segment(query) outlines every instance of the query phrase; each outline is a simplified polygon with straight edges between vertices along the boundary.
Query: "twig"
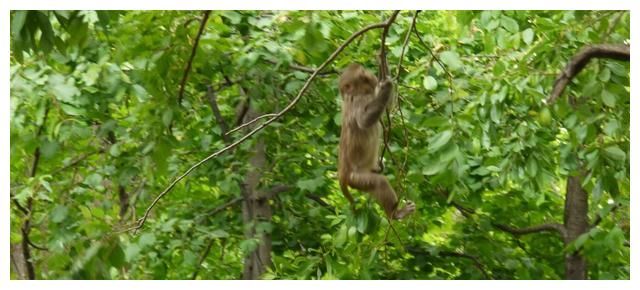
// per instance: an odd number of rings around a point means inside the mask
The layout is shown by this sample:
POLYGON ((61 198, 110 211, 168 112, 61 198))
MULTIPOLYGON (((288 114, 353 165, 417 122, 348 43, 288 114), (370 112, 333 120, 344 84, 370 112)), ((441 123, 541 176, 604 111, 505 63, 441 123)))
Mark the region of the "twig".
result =
POLYGON ((212 238, 210 238, 210 239, 204 253, 202 255, 197 265, 196 264, 196 268, 192 275, 191 280, 195 280, 198 274, 202 264, 208 255, 210 251, 212 246, 216 239, 212 238))
POLYGON ((461 253, 453 251, 443 251, 439 253, 439 254, 443 256, 456 257, 465 258, 471 260, 474 264, 475 267, 482 273, 486 280, 487 279, 493 279, 488 273, 485 269, 483 264, 480 261, 478 257, 470 255, 465 253, 461 253))
MULTIPOLYGON (((591 225, 591 227, 594 227, 601 223, 604 218, 604 216, 603 214, 598 214, 600 215, 597 215, 591 225)), ((604 215, 608 214, 610 214, 616 211, 620 206, 620 204, 618 203, 611 207, 611 209, 604 215)))
POLYGON ((598 44, 600 45, 589 45, 580 50, 571 60, 555 80, 552 91, 547 100, 547 104, 553 104, 562 93, 569 83, 588 63, 593 58, 605 58, 626 61, 630 61, 630 47, 626 45, 598 44))
MULTIPOLYGON (((379 80, 382 81, 386 79, 389 74, 388 63, 386 53, 386 37, 388 33, 390 26, 395 20, 400 11, 394 11, 394 12, 391 16, 385 23, 381 37, 381 43, 380 52, 378 56, 379 60, 379 80)), ((380 122, 383 128, 383 134, 384 146, 380 155, 378 162, 381 171, 384 171, 384 166, 383 159, 386 152, 388 148, 388 144, 390 139, 391 122, 390 117, 390 111, 388 107, 385 111, 386 111, 386 116, 388 121, 386 127, 382 119, 380 122)))
POLYGON ((204 215, 211 216, 209 215, 214 215, 224 210, 225 209, 238 203, 244 199, 242 196, 237 196, 239 197, 234 197, 234 198, 215 208, 204 215))
POLYGON ((187 170, 173 181, 158 195, 146 210, 142 218, 140 218, 136 226, 133 227, 129 230, 134 230, 134 234, 143 226, 147 219, 150 212, 160 199, 170 191, 179 181, 183 179, 194 170, 206 162, 237 146, 259 131, 279 118, 296 105, 306 91, 313 80, 317 77, 318 73, 322 70, 338 56, 354 39, 370 30, 375 29, 382 28, 387 24, 384 22, 367 26, 354 33, 321 64, 307 80, 297 95, 285 108, 265 122, 261 124, 236 141, 213 153, 193 165, 187 170))
MULTIPOLYGON (((314 68, 301 65, 293 63, 291 63, 290 65, 289 63, 289 68, 295 70, 308 73, 312 73, 316 70, 314 68)), ((318 75, 324 75, 337 74, 337 71, 336 71, 332 69, 331 70, 323 71, 318 73, 318 75)), ((275 60, 270 59, 266 59, 267 62, 274 64, 278 64, 279 63, 275 60)))
POLYGON ((410 39, 411 32, 415 29, 416 20, 419 12, 420 12, 420 10, 416 10, 412 19, 412 22, 410 27, 405 36, 397 68, 396 75, 394 79, 394 80, 398 80, 401 71, 403 58, 404 58, 405 51, 410 39))
MULTIPOLYGON (((531 226, 523 228, 517 228, 507 225, 491 221, 491 223, 494 227, 498 229, 512 234, 517 236, 548 231, 555 231, 559 233, 564 239, 567 234, 565 227, 561 224, 557 223, 546 223, 534 226, 531 226)), ((466 207, 455 201, 451 201, 450 204, 454 206, 463 216, 467 218, 471 217, 471 215, 476 214, 476 211, 470 208, 466 207)), ((446 190, 444 191, 436 191, 444 196, 448 198, 449 194, 446 190)))
POLYGON ((261 119, 269 117, 273 117, 277 115, 278 114, 272 113, 268 113, 270 114, 265 114, 257 117, 252 120, 241 125, 225 133, 224 136, 227 136, 239 130, 252 124, 261 119))
POLYGON ((380 49, 379 58, 380 64, 379 79, 382 80, 386 79, 389 74, 388 64, 386 56, 386 37, 388 33, 390 26, 395 20, 400 11, 396 10, 389 18, 385 23, 381 37, 381 45, 380 49))
POLYGON ((180 85, 178 96, 178 105, 182 102, 183 97, 186 83, 189 73, 191 69, 193 60, 195 56, 200 39, 205 27, 211 11, 207 10, 203 12, 203 15, 199 29, 193 45, 190 57, 184 70, 183 76, 180 85))
POLYGON ((567 237, 567 233, 565 228, 562 224, 556 223, 547 223, 534 226, 531 226, 523 228, 516 228, 506 225, 496 223, 492 222, 493 226, 501 230, 518 236, 523 235, 548 231, 554 231, 560 233, 563 238, 567 237))
POLYGON ((228 135, 228 128, 227 124, 221 114, 217 102, 217 93, 213 90, 212 86, 207 86, 207 98, 213 113, 219 125, 222 132, 222 138, 225 143, 231 143, 232 141, 228 135))
POLYGON ((600 36, 601 40, 601 42, 606 42, 613 31, 621 19, 621 18, 625 13, 626 15, 626 11, 620 11, 618 14, 610 24, 607 30, 600 36))

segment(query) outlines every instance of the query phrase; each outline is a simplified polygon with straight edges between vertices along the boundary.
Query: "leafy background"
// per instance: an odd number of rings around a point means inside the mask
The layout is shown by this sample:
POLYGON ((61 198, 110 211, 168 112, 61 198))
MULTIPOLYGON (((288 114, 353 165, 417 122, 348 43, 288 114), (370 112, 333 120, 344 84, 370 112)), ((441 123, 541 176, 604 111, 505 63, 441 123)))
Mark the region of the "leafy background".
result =
POLYGON ((12 279, 227 279, 249 278, 282 279, 565 279, 565 256, 576 254, 587 259, 589 279, 629 279, 630 252, 629 241, 629 138, 629 62, 593 60, 552 106, 545 101, 559 72, 582 46, 601 43, 626 43, 630 37, 629 12, 622 11, 421 11, 405 48, 404 39, 411 30, 414 11, 402 11, 391 26, 386 41, 391 75, 396 78, 398 99, 390 112, 391 126, 384 171, 401 198, 417 202, 417 213, 390 228, 379 207, 357 192, 358 210, 352 213, 336 182, 336 163, 340 121, 337 73, 350 62, 359 62, 376 72, 381 30, 370 30, 350 45, 312 83, 308 91, 289 112, 234 149, 211 160, 182 180, 154 207, 144 226, 135 233, 130 230, 160 191, 192 165, 245 134, 245 129, 225 136, 225 131, 252 116, 280 111, 298 94, 311 72, 356 30, 388 19, 390 11, 211 11, 199 37, 203 11, 12 11, 11 16, 11 235, 12 279), (513 229, 563 220, 567 178, 582 169, 589 173, 580 180, 589 200, 588 218, 594 225, 576 239, 566 242, 554 230, 517 235, 513 229), (269 218, 247 217, 246 191, 275 193, 260 201, 269 218), (271 261, 257 261, 268 266, 255 277, 245 273, 259 251, 266 251, 271 261), (212 110, 214 102, 227 126, 222 126, 212 110), (252 175, 258 179, 253 188, 245 188, 252 175), (252 113, 237 121, 243 108, 252 113))

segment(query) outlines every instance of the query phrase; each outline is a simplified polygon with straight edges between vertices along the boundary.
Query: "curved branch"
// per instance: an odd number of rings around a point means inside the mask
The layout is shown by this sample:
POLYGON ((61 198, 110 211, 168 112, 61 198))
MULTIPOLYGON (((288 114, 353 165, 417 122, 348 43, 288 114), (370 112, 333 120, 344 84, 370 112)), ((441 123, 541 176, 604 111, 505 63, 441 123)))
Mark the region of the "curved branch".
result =
POLYGON ((456 257, 465 258, 471 260, 476 268, 482 273, 486 280, 487 279, 493 279, 488 273, 485 269, 484 265, 481 263, 478 257, 470 255, 465 253, 461 253, 452 251, 444 251, 439 253, 441 256, 456 257))
POLYGON ((386 37, 388 33, 389 29, 391 25, 395 20, 400 11, 396 10, 384 24, 383 31, 381 37, 381 44, 379 56, 380 65, 379 78, 380 80, 384 80, 389 74, 388 64, 386 56, 386 37))
MULTIPOLYGON (((290 69, 308 73, 313 73, 316 69, 309 67, 301 65, 294 63, 288 64, 290 69)), ((328 71, 324 71, 317 73, 320 75, 324 75, 337 74, 337 71, 333 70, 326 70, 328 71)), ((270 59, 266 59, 266 61, 272 64, 277 64, 279 63, 275 60, 270 59)))
POLYGON ((602 221, 606 216, 607 215, 613 213, 619 208, 621 204, 619 203, 617 203, 610 208, 608 212, 603 214, 599 214, 595 217, 593 223, 592 221, 591 227, 595 227, 601 223, 602 221))
POLYGON ((183 179, 194 170, 206 162, 237 146, 279 118, 290 110, 297 104, 312 82, 324 68, 336 59, 337 57, 354 39, 370 30, 386 27, 386 22, 383 23, 371 24, 354 33, 342 43, 343 44, 334 51, 312 74, 307 80, 297 95, 287 106, 274 116, 269 119, 252 130, 236 141, 213 153, 193 165, 187 170, 173 181, 157 196, 146 210, 143 216, 138 220, 137 225, 128 230, 134 230, 134 234, 144 225, 151 211, 161 198, 165 196, 168 192, 174 188, 177 183, 183 179))
POLYGON ((420 10, 416 10, 412 19, 412 22, 410 27, 405 37, 402 48, 396 73, 395 79, 396 81, 399 77, 401 71, 403 58, 404 58, 405 51, 410 39, 411 33, 415 28, 417 17, 420 10))
POLYGON ((252 120, 242 124, 235 128, 228 131, 229 132, 224 133, 224 136, 227 136, 239 130, 252 124, 261 119, 269 117, 273 117, 277 115, 278 114, 272 113, 268 113, 270 114, 265 114, 257 117, 253 119, 252 120))
POLYGON ((585 67, 592 58, 605 58, 626 61, 630 61, 630 49, 629 45, 598 44, 600 45, 590 45, 583 48, 575 55, 556 79, 551 93, 547 99, 547 103, 550 104, 554 103, 559 97, 572 79, 585 67))
POLYGON ((567 233, 565 227, 558 223, 547 223, 528 227, 522 228, 517 228, 510 226, 502 224, 495 223, 491 222, 493 226, 503 231, 510 233, 514 235, 524 235, 548 231, 554 231, 560 233, 563 238, 566 237, 567 233))
POLYGON ((208 19, 211 11, 206 9, 203 14, 203 17, 199 29, 193 45, 190 57, 184 70, 183 76, 181 81, 178 96, 178 104, 180 104, 183 98, 186 83, 189 73, 191 69, 193 60, 195 56, 201 35, 202 35, 208 19))

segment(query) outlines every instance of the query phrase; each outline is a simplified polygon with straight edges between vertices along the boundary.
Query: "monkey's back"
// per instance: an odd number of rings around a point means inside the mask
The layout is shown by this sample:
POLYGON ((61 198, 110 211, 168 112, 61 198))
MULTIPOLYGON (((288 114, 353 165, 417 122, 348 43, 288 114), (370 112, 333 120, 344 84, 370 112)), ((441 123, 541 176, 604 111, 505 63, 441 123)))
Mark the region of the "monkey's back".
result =
POLYGON ((378 123, 368 128, 360 128, 353 114, 344 114, 342 122, 341 135, 339 153, 340 173, 347 174, 354 171, 373 171, 377 165, 378 152, 381 140, 381 133, 382 129, 380 124, 378 123))

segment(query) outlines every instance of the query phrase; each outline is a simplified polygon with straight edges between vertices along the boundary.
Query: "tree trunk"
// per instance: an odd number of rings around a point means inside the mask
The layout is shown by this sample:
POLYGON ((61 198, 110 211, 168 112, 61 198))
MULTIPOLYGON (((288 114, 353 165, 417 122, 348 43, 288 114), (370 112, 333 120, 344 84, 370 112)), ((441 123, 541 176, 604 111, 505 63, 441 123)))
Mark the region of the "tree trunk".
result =
MULTIPOLYGON (((258 239, 259 241, 257 248, 245 257, 243 275, 242 279, 259 279, 271 262, 271 235, 267 232, 258 232, 256 226, 263 221, 270 222, 272 214, 268 199, 260 194, 258 187, 266 161, 265 146, 263 139, 258 139, 254 147, 254 152, 249 161, 250 168, 245 177, 242 192, 244 197, 243 202, 243 221, 245 225, 245 239, 258 239)), ((243 123, 251 120, 258 115, 249 107, 249 111, 245 114, 243 123)))
MULTIPOLYGON (((588 195, 581 185, 582 174, 574 176, 569 176, 567 180, 567 190, 564 214, 564 224, 567 234, 564 241, 566 245, 572 242, 581 235, 587 232, 588 228, 588 195)), ((572 253, 567 253, 565 257, 565 279, 587 279, 587 265, 586 260, 579 250, 572 253)))

